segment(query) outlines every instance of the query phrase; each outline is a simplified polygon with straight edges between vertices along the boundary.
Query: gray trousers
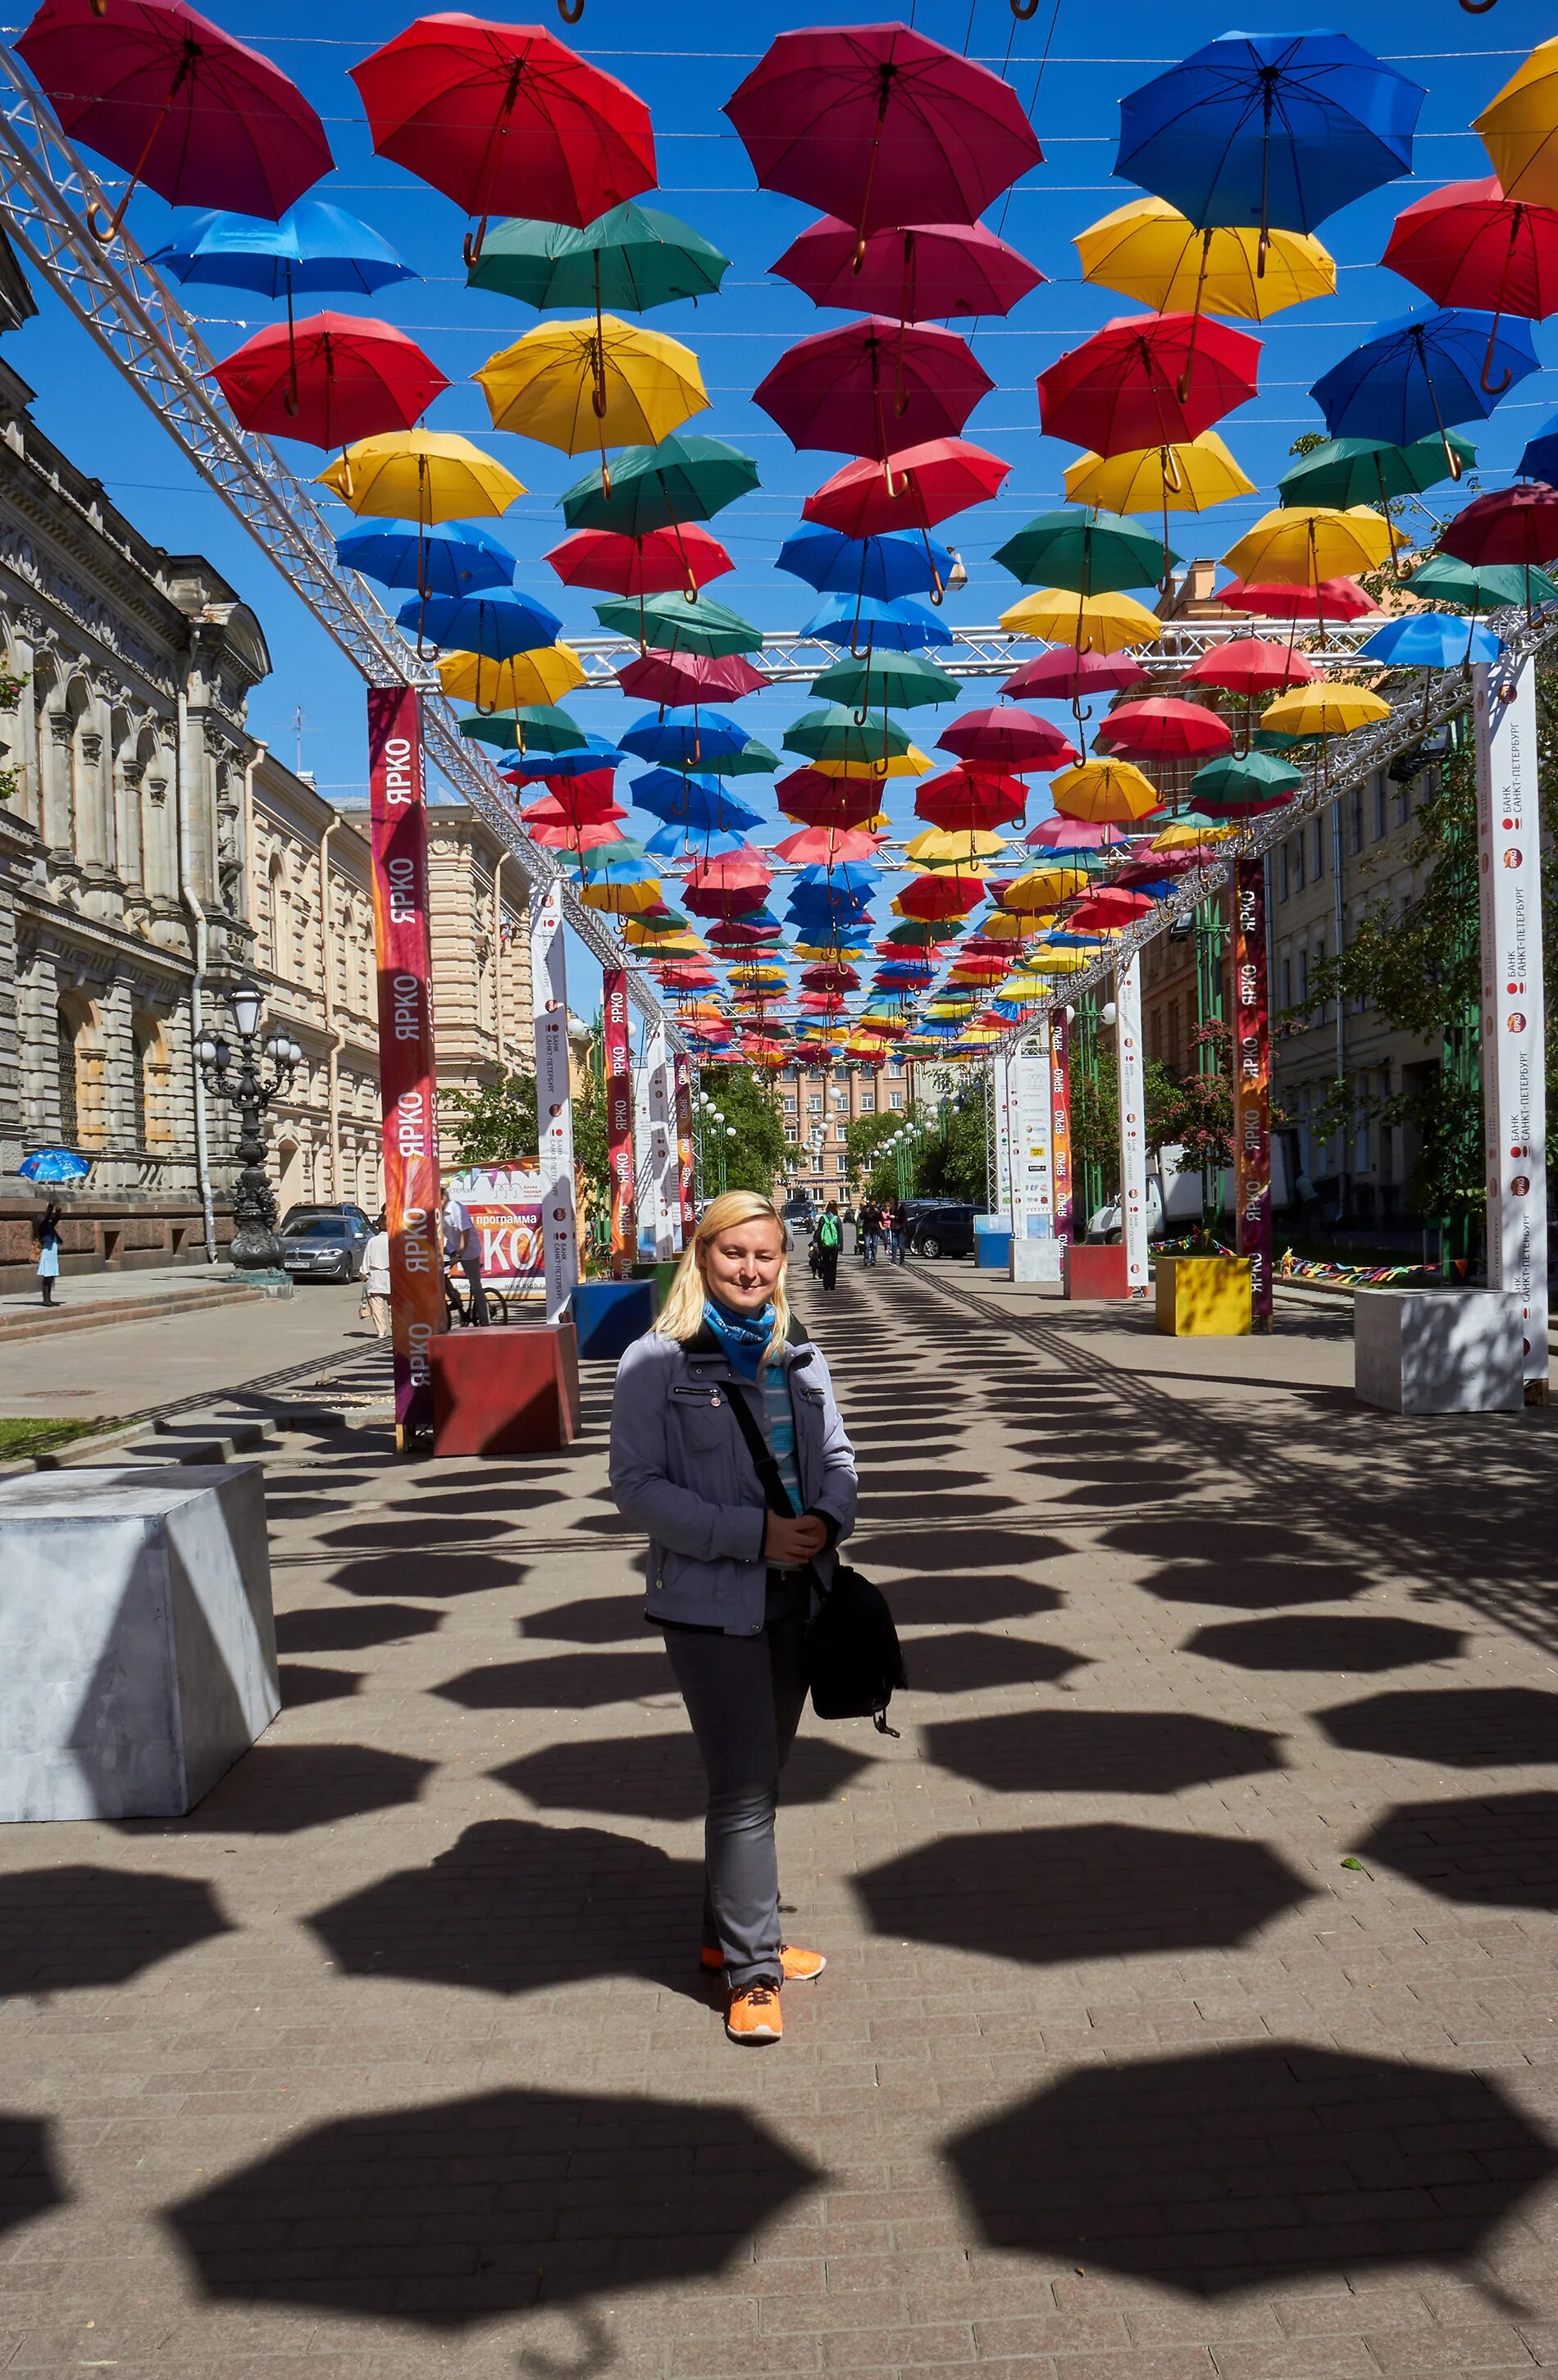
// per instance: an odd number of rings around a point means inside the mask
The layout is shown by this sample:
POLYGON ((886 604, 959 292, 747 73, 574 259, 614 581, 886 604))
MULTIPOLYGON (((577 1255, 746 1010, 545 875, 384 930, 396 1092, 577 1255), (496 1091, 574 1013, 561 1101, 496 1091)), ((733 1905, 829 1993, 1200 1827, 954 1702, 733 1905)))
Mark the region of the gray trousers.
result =
POLYGON ((734 1636, 712 1631, 667 1627, 663 1633, 667 1655, 688 1710, 709 1784, 705 1836, 704 1942, 724 1951, 725 1983, 737 1990, 761 1979, 779 1984, 781 1935, 774 1820, 779 1778, 795 1739, 806 1694, 803 1652, 810 1602, 809 1582, 769 1572, 763 1630, 756 1636, 734 1636))

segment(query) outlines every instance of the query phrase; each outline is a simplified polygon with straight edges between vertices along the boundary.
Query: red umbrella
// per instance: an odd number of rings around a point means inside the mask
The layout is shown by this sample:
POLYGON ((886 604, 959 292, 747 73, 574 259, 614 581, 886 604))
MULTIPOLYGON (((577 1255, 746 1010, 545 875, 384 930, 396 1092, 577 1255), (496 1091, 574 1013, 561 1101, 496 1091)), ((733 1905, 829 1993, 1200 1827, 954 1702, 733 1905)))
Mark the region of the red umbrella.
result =
POLYGON ((1094 741, 1113 751, 1160 758, 1200 757, 1226 751, 1232 745, 1232 732, 1214 712, 1196 703, 1167 698, 1154 698, 1121 706, 1108 713, 1099 724, 1094 741))
POLYGON ((880 834, 855 829, 842 830, 828 827, 806 826, 773 846, 777 856, 797 866, 821 865, 831 868, 852 861, 870 861, 882 841, 880 834))
POLYGON ((706 657, 685 653, 668 653, 652 648, 619 667, 615 675, 622 691, 637 699, 655 702, 662 710, 696 706, 709 701, 734 700, 765 686, 769 680, 742 656, 706 657))
POLYGON ((1371 614, 1378 607, 1353 578, 1340 577, 1303 586, 1270 582, 1259 583, 1235 580, 1217 590, 1216 600, 1227 608, 1258 616, 1309 622, 1349 621, 1371 614))
POLYGON ((1028 790, 1019 778, 965 764, 922 781, 916 790, 914 808, 916 815, 943 831, 987 831, 1004 823, 1020 821, 1025 812, 1028 790))
POLYGON ((1107 821, 1087 821, 1053 816, 1041 821, 1024 839, 1029 847, 1065 851, 1127 848, 1132 838, 1117 825, 1107 821))
POLYGON ((1122 316, 1065 355, 1037 379, 1043 432, 1089 448, 1103 456, 1190 441, 1256 395, 1260 346, 1258 339, 1198 315, 1178 313, 1122 316))
POLYGON ((767 411, 797 449, 815 448, 887 458, 895 442, 916 444, 957 432, 976 405, 994 385, 958 333, 922 323, 905 324, 875 316, 799 341, 785 353, 754 390, 754 402, 767 411))
POLYGON ((777 925, 761 927, 746 923, 742 918, 733 917, 726 919, 709 932, 707 939, 712 949, 735 951, 773 944, 782 939, 783 928, 777 925))
POLYGON ((980 874, 938 872, 915 878, 903 887, 895 905, 905 917, 926 921, 965 917, 979 905, 984 896, 983 879, 980 874))
POLYGON ((760 186, 797 198, 853 225, 858 239, 881 227, 926 221, 974 224, 997 195, 1043 157, 1012 88, 991 72, 898 23, 813 29, 781 33, 724 109, 748 150, 760 186))
POLYGON ((342 447, 381 432, 410 428, 449 382, 416 342, 384 322, 324 311, 297 325, 273 325, 259 332, 211 370, 244 430, 295 437, 323 448, 342 447))
POLYGON ((925 530, 970 505, 991 499, 997 493, 1013 467, 968 442, 950 437, 894 452, 882 463, 862 459, 846 464, 822 485, 802 507, 802 517, 855 538, 900 530, 925 530))
POLYGON ((1558 210, 1506 199, 1497 177, 1448 184, 1404 209, 1395 220, 1382 261, 1443 307, 1485 310, 1493 315, 1481 382, 1486 394, 1495 393, 1489 378, 1497 318, 1504 313, 1539 321, 1558 309, 1558 210))
POLYGON ((1089 652, 1077 653, 1072 648, 1056 648, 1023 664, 1003 683, 1003 694, 1016 698, 1078 702, 1108 692, 1126 690, 1146 682, 1150 673, 1125 652, 1108 656, 1089 652))
POLYGON ((1291 646, 1255 637, 1243 637, 1215 646, 1200 656, 1185 673, 1186 682, 1212 686, 1252 698, 1284 691, 1294 685, 1312 682, 1321 674, 1313 663, 1291 646))
POLYGON ((1558 491, 1542 482, 1533 480, 1476 497, 1443 530, 1439 541, 1440 550, 1462 561, 1479 566, 1508 563, 1538 567, 1558 554, 1558 491))
POLYGON ((730 917, 762 907, 772 880, 772 872, 759 856, 746 850, 700 862, 689 870, 686 881, 685 906, 698 915, 730 917))
MULTIPOLYGON (((611 771, 599 771, 569 779, 546 780, 549 791, 522 808, 521 817, 545 824, 594 825, 624 820, 628 813, 613 799, 613 777, 611 771)), ((523 783, 535 783, 537 778, 513 781, 523 783)))
POLYGON ((707 528, 688 524, 634 537, 609 531, 579 529, 567 536, 544 557, 563 582, 628 598, 697 589, 735 567, 726 548, 707 528))
POLYGON ((232 210, 275 221, 335 164, 323 124, 293 82, 260 53, 237 42, 179 0, 45 0, 15 46, 53 104, 65 132, 125 171, 130 179, 110 222, 100 230, 94 209, 88 220, 104 241, 116 232, 134 188, 142 181, 171 203, 232 210))
POLYGON ((840 962, 823 962, 802 968, 799 978, 800 984, 808 990, 825 992, 847 992, 860 989, 861 978, 851 965, 840 962))
POLYGON ((523 216, 583 228, 606 211, 654 187, 658 176, 649 109, 624 83, 589 64, 543 30, 451 13, 420 18, 349 71, 365 106, 375 151, 403 165, 457 203, 479 225, 464 245, 468 265, 479 257, 489 215, 523 216))
POLYGON ((842 832, 856 830, 879 812, 882 797, 882 781, 867 777, 835 777, 815 769, 798 769, 778 781, 773 791, 780 814, 800 824, 830 828, 842 832))
MULTIPOLYGON (((623 840, 620 826, 615 820, 570 824, 561 820, 536 816, 536 812, 548 807, 544 803, 532 806, 521 815, 532 839, 544 847, 582 852, 618 844, 623 840)), ((619 820, 627 814, 618 810, 615 819, 619 820)))
POLYGON ((1068 914, 1065 922, 1067 929, 1074 928, 1078 931, 1116 930, 1149 914, 1155 905, 1148 896, 1115 887, 1104 887, 1085 900, 1068 914))
POLYGON ((651 957, 648 963, 651 970, 665 989, 678 992, 695 992, 714 988, 720 980, 715 970, 697 961, 686 960, 656 959, 651 957))
POLYGON ((1075 747, 1057 728, 1035 714, 1016 707, 998 707, 973 710, 956 717, 939 740, 938 749, 948 750, 963 759, 1020 773, 1045 771, 1074 763, 1079 757, 1075 747))
POLYGON ((863 261, 858 261, 858 236, 850 224, 826 215, 802 232, 770 270, 797 286, 818 305, 919 321, 968 316, 1004 316, 1046 277, 984 225, 921 224, 878 231, 866 239, 863 261))

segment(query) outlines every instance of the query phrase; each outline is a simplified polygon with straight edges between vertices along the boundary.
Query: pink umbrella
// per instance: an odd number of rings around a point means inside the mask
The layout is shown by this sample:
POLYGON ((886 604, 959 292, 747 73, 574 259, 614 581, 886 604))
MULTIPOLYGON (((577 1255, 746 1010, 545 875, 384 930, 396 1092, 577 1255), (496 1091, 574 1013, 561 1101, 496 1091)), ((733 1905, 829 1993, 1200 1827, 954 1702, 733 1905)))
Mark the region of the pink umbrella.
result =
POLYGON ((94 235, 106 241, 117 231, 134 188, 141 181, 173 204, 231 210, 275 221, 335 164, 320 117, 290 79, 262 55, 237 41, 179 0, 45 0, 15 47, 53 103, 64 131, 127 173, 130 180, 110 221, 100 229, 95 208, 90 218, 94 235))
POLYGON ((662 710, 695 706, 712 700, 732 701, 765 686, 770 681, 742 656, 704 657, 687 653, 668 653, 652 648, 622 665, 615 674, 622 691, 637 699, 655 702, 662 710))
POLYGON ((1105 886, 1077 905, 1066 917, 1066 926, 1079 930, 1116 930, 1150 913, 1155 904, 1145 894, 1105 886))
POLYGON ((1185 674, 1187 682, 1212 686, 1249 697, 1286 691, 1292 686, 1312 682, 1321 674, 1306 656, 1290 646, 1259 637, 1240 637, 1211 649, 1188 667, 1185 674))
POLYGON ((1053 815, 1041 820, 1024 839, 1029 847, 1039 849, 1077 850, 1123 848, 1128 845, 1131 838, 1113 822, 1078 820, 1053 815))
POLYGON ((1023 664, 1003 683, 1003 694, 1016 698, 1076 702, 1108 692, 1127 690, 1146 682, 1149 673, 1125 652, 1110 656, 1075 652, 1071 647, 1057 647, 1023 664))
POLYGON ((1098 727, 1094 741, 1113 751, 1160 758, 1202 757, 1227 751, 1233 741, 1232 732, 1217 714, 1202 705, 1173 698, 1154 698, 1121 706, 1108 713, 1098 727))
POLYGON ((994 74, 898 23, 796 30, 780 34, 724 109, 748 150, 760 186, 783 192, 854 225, 858 241, 878 228, 925 222, 974 224, 994 198, 1043 157, 1012 88, 994 74))
POLYGON ((815 304, 919 321, 962 316, 1004 316, 1046 277, 1024 258, 983 225, 921 224, 875 232, 865 241, 863 262, 857 261, 858 242, 851 225, 829 215, 803 231, 770 270, 800 288, 815 304))
POLYGON ((940 739, 937 748, 950 751, 962 759, 1024 774, 1055 769, 1076 762, 1078 753, 1059 729, 1032 713, 1016 707, 971 710, 955 718, 940 739))
POLYGON ((785 354, 754 391, 754 401, 771 415, 797 449, 815 448, 883 459, 896 448, 955 434, 992 383, 960 334, 927 324, 907 325, 874 316, 798 342, 785 354))

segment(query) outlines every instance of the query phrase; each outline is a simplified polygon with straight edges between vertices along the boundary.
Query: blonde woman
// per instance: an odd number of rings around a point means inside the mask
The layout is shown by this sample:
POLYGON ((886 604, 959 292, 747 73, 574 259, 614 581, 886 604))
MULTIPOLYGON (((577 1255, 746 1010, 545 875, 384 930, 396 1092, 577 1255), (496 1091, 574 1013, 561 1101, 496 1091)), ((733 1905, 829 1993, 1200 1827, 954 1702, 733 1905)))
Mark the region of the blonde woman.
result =
POLYGON ((727 2035, 743 2046, 781 2038, 780 1984, 816 1978, 825 1962, 822 1955, 781 1942, 774 1827, 777 1789, 805 1701, 804 1642, 815 1589, 831 1584, 836 1542, 853 1524, 858 1479, 823 1358, 788 1313, 785 1227, 770 1199, 739 1190, 712 1202, 681 1261, 656 1328, 628 1349, 618 1370, 612 1415, 611 1485, 618 1510, 649 1535, 647 1617, 661 1628, 708 1778, 702 1962, 725 1983, 727 2035))

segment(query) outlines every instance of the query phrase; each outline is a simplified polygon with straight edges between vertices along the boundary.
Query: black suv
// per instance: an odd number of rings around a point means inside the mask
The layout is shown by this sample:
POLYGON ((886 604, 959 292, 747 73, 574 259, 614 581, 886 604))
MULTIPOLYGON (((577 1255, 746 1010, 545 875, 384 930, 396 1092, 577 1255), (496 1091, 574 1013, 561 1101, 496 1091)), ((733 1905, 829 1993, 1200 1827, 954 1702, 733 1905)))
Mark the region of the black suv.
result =
POLYGON ((972 1202, 935 1201, 919 1204, 910 1222, 908 1243, 912 1251, 928 1258, 972 1257, 975 1249, 974 1218, 977 1210, 972 1202))

